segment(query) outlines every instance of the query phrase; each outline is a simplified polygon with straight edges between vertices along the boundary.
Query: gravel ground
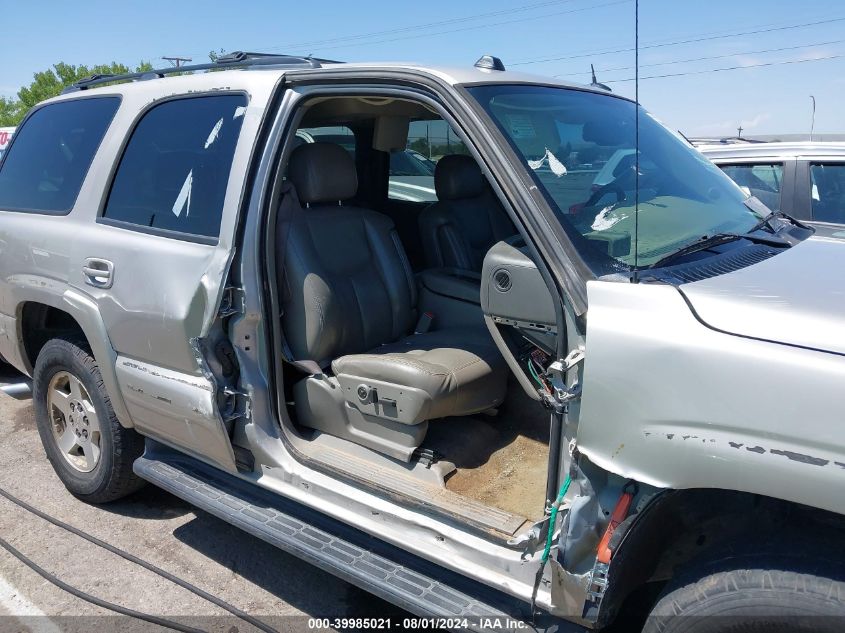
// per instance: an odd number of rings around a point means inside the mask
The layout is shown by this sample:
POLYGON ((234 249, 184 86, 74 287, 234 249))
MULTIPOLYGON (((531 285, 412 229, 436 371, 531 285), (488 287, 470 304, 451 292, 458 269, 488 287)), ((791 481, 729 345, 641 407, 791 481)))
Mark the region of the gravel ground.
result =
MULTIPOLYGON (((45 512, 159 566, 285 631, 309 630, 308 618, 403 617, 404 613, 374 597, 288 555, 152 486, 116 503, 103 506, 86 505, 69 494, 57 478, 44 455, 35 426, 31 404, 0 394, 0 487, 45 512)), ((257 630, 211 604, 160 577, 59 528, 0 498, 0 535, 36 563, 68 583, 101 598, 137 610, 172 618, 201 629, 230 632, 257 630)), ((0 631, 119 631, 164 630, 159 627, 105 611, 55 587, 0 548, 0 631)), ((18 378, 6 371, 0 382, 15 382, 18 378)))

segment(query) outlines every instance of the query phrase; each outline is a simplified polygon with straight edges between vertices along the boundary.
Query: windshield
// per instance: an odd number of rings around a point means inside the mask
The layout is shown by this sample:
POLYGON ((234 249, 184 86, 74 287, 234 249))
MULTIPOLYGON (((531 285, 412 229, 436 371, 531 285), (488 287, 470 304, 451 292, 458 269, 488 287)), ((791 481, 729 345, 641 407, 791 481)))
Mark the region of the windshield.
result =
POLYGON ((758 203, 756 212, 746 205, 747 195, 703 156, 641 109, 639 119, 639 157, 636 150, 635 105, 630 101, 608 95, 563 88, 515 85, 486 85, 469 89, 513 146, 588 263, 599 273, 628 268, 645 268, 695 240, 719 233, 748 233, 769 210, 758 203), (637 179, 639 192, 639 213, 635 215, 637 179), (635 168, 639 158, 639 180, 635 168))

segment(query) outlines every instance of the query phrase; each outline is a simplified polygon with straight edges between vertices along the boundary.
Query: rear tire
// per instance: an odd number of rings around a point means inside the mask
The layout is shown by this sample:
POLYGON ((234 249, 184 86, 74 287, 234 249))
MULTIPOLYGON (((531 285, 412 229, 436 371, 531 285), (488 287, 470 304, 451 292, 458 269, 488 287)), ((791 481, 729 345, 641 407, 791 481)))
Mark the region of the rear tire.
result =
POLYGON ((132 463, 143 453, 144 439, 135 430, 122 427, 114 413, 98 367, 86 343, 78 341, 58 338, 47 342, 38 355, 33 372, 33 398, 37 428, 48 459, 61 481, 72 494, 84 501, 97 504, 116 500, 141 488, 145 483, 132 472, 132 463))
POLYGON ((732 633, 736 632, 773 633, 840 633, 845 625, 845 585, 841 571, 827 565, 793 558, 760 557, 741 561, 729 561, 717 567, 701 568, 667 586, 651 612, 643 633, 732 633))

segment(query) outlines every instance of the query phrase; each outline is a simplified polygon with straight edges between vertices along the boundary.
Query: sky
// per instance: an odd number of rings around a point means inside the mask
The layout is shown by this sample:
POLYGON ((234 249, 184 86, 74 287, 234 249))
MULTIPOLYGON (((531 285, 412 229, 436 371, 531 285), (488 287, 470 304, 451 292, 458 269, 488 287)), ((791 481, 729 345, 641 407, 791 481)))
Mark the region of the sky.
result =
MULTIPOLYGON (((37 72, 59 62, 91 65, 116 61, 132 66, 147 60, 157 67, 169 65, 162 56, 188 56, 199 62, 207 61, 210 50, 240 50, 307 54, 348 61, 402 61, 469 66, 483 54, 496 54, 509 69, 565 78, 573 82, 590 83, 589 66, 594 63, 599 79, 621 95, 634 96, 635 0, 512 0, 399 2, 395 0, 296 2, 261 0, 230 2, 183 0, 106 1, 99 0, 16 2, 0 0, 0 95, 11 96, 37 72)), ((741 124, 744 135, 809 133, 812 113, 811 94, 816 99, 815 132, 845 133, 845 1, 835 0, 639 0, 639 101, 668 126, 690 136, 734 136, 741 124)))

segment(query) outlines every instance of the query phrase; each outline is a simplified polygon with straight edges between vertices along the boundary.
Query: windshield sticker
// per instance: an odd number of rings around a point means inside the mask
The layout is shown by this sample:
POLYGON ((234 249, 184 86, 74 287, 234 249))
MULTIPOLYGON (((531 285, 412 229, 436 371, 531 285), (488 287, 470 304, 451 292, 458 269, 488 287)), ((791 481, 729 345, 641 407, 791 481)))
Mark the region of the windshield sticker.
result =
POLYGON ((602 210, 596 217, 591 226, 594 231, 604 231, 610 229, 619 222, 627 218, 627 215, 620 215, 613 217, 609 217, 609 215, 614 209, 614 205, 610 205, 602 209, 602 210))
POLYGON ((564 164, 546 147, 544 156, 537 160, 528 160, 527 163, 530 168, 535 171, 541 168, 547 162, 550 169, 555 176, 560 177, 566 174, 567 170, 564 164))
POLYGON ((244 115, 246 108, 245 106, 238 106, 235 110, 233 115, 233 119, 236 119, 244 115))
MULTIPOLYGON (((745 206, 760 218, 767 217, 771 212, 767 206, 754 196, 749 196, 744 202, 745 206)), ((748 189, 747 193, 750 193, 750 189, 746 187, 739 187, 744 190, 748 189)))
POLYGON ((536 132, 530 116, 524 115, 518 115, 512 114, 507 116, 508 124, 511 134, 514 139, 531 138, 536 138, 536 132))

